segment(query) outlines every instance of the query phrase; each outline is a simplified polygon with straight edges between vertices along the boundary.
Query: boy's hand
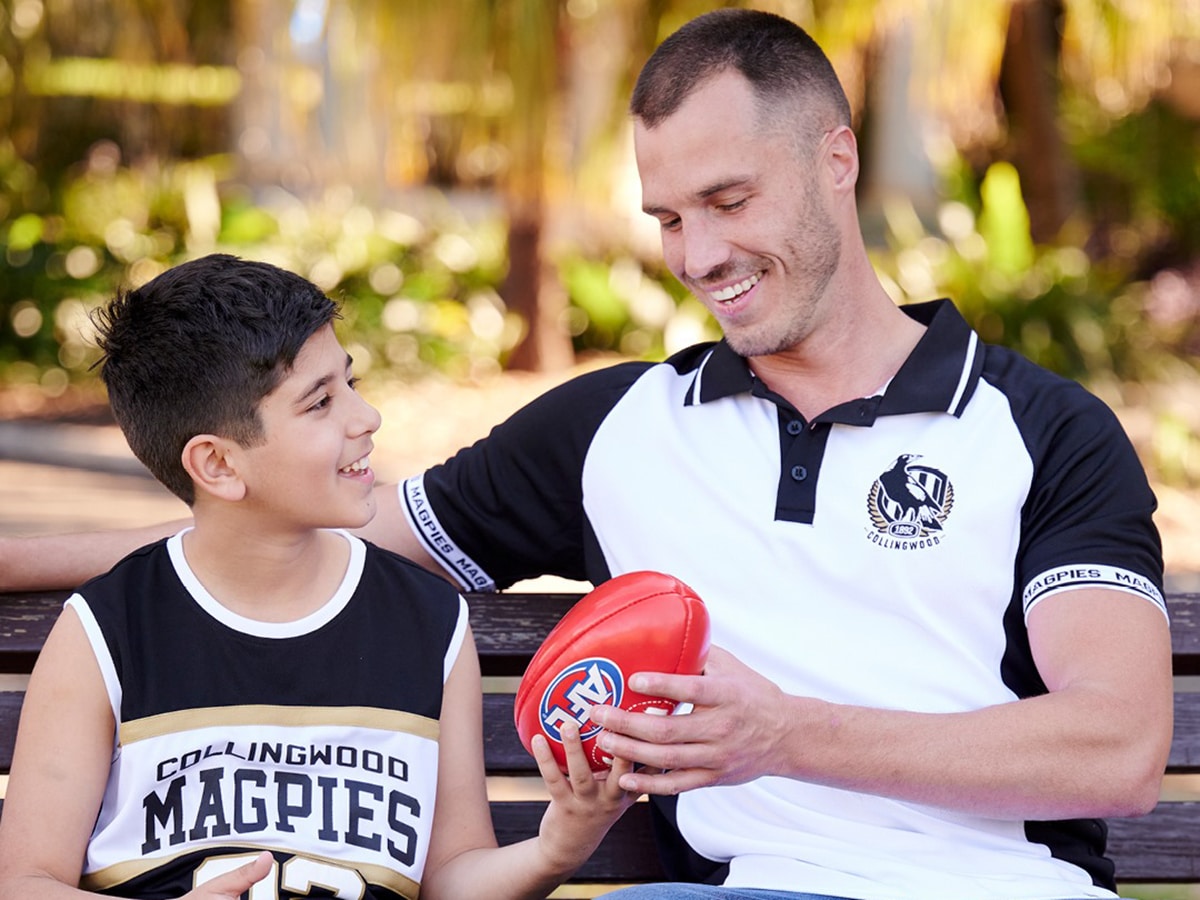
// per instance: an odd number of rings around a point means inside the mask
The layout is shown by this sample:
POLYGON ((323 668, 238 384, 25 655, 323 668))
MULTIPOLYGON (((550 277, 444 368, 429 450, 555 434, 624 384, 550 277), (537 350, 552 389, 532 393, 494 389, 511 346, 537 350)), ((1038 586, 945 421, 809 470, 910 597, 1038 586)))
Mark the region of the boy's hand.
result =
POLYGON ((267 877, 273 864, 273 856, 265 851, 252 861, 202 884, 186 894, 181 900, 237 900, 256 883, 267 877))
POLYGON ((633 770, 633 763, 615 756, 610 772, 594 772, 590 769, 577 726, 569 722, 560 729, 568 767, 567 774, 561 772, 545 737, 537 734, 532 740, 532 751, 552 800, 539 827, 539 845, 554 869, 569 874, 586 861, 611 826, 638 796, 619 787, 620 776, 633 770))

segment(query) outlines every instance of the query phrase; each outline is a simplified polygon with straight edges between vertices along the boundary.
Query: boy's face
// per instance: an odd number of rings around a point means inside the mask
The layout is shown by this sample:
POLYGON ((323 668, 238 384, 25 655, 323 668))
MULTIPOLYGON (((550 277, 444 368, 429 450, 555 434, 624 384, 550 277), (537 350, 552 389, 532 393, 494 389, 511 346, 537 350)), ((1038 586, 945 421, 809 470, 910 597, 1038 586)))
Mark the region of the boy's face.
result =
POLYGON ((376 510, 372 489, 374 478, 368 457, 373 448, 371 436, 380 426, 380 414, 355 391, 350 357, 339 343, 331 325, 326 325, 309 337, 283 381, 260 402, 259 411, 264 431, 264 442, 254 447, 241 449, 241 474, 246 486, 246 500, 267 511, 281 526, 302 528, 359 527, 369 522, 376 510))

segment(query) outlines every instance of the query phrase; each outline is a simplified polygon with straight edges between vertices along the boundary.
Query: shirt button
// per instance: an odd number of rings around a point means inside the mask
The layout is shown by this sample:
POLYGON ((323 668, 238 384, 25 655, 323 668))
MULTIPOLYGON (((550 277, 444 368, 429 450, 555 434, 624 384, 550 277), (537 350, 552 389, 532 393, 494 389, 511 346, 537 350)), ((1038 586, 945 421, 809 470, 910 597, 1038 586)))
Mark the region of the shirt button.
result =
POLYGON ((798 482, 804 481, 808 475, 806 467, 800 465, 796 465, 791 468, 790 474, 793 479, 798 482))
POLYGON ((794 436, 800 434, 804 428, 803 423, 794 419, 787 422, 786 429, 789 434, 794 436))

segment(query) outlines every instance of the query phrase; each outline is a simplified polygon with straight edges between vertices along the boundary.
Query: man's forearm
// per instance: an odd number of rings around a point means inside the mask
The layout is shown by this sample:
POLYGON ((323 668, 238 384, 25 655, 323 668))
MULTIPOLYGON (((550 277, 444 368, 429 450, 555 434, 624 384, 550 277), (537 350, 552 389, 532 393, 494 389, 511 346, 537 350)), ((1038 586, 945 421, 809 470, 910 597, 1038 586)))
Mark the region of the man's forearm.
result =
POLYGON ((0 591, 68 589, 78 586, 89 579, 106 571, 127 554, 162 537, 175 533, 191 521, 184 519, 136 528, 65 534, 51 534, 22 537, 0 536, 0 591))
MULTIPOLYGON (((805 718, 824 723, 811 728, 792 774, 805 780, 989 817, 1026 819, 1140 815, 1155 804, 1170 732, 1168 710, 1160 710, 1156 697, 1141 710, 1118 714, 1106 696, 1082 687, 971 712, 952 714, 927 714, 826 705, 824 713, 805 718)), ((801 705, 816 706, 812 701, 800 700, 801 705)))

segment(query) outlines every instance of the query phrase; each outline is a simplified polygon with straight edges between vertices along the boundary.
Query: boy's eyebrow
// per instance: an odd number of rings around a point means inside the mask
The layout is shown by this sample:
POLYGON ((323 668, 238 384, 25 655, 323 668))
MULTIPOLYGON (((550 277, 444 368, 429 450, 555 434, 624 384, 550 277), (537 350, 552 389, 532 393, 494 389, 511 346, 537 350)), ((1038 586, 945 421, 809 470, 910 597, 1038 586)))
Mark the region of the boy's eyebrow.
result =
MULTIPOLYGON (((335 380, 337 376, 331 373, 320 377, 310 384, 306 390, 296 396, 294 403, 298 406, 304 404, 314 395, 318 393, 322 390, 330 383, 335 380)), ((348 374, 352 368, 353 360, 350 354, 346 352, 345 363, 345 369, 348 374)))
MULTIPOLYGON (((698 200, 705 200, 730 189, 745 187, 754 180, 748 176, 739 176, 709 185, 696 191, 693 196, 698 200)), ((643 211, 648 214, 654 216, 673 213, 673 210, 661 207, 651 206, 643 206, 643 211)))

